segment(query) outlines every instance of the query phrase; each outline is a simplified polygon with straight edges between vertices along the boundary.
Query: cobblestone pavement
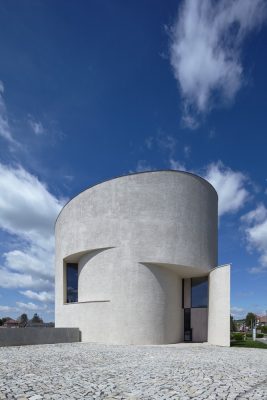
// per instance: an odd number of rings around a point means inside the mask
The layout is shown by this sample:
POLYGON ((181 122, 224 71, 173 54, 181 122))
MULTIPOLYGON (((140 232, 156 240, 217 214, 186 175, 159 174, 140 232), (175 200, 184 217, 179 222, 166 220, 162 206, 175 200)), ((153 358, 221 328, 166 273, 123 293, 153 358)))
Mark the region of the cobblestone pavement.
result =
POLYGON ((230 399, 245 400, 267 399, 267 351, 259 349, 229 348, 223 348, 204 345, 183 344, 170 346, 111 346, 82 343, 15 347, 6 347, 0 348, 0 399, 36 400, 41 399, 110 399, 145 400, 170 399, 174 400, 199 399, 230 399))

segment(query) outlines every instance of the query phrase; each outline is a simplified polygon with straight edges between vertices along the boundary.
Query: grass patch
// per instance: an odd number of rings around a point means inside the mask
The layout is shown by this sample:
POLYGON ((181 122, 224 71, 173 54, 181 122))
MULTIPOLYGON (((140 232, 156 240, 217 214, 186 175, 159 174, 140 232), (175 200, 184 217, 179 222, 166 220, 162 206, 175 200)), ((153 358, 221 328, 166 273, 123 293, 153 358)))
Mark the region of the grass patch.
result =
POLYGON ((231 347, 241 347, 252 348, 256 348, 267 349, 267 344, 264 343, 259 341, 247 340, 242 340, 238 341, 232 341, 231 343, 231 347))

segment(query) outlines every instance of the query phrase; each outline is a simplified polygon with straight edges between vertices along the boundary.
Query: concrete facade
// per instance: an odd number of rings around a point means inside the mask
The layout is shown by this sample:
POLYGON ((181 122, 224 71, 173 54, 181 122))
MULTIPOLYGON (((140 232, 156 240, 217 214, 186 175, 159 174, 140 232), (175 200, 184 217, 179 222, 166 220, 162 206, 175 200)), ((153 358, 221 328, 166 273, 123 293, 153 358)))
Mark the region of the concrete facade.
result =
POLYGON ((230 328, 230 265, 225 265, 211 271, 209 275, 209 301, 208 316, 209 320, 208 329, 208 342, 215 345, 230 346, 230 334, 229 336, 230 328))
POLYGON ((214 317, 206 309, 192 309, 190 302, 190 278, 207 276, 217 265, 217 230, 218 200, 216 191, 207 181, 193 174, 175 171, 154 171, 125 176, 104 182, 85 190, 69 202, 60 213, 56 223, 56 327, 80 327, 83 341, 100 342, 118 344, 157 344, 176 343, 184 340, 184 308, 189 307, 191 311, 191 323, 193 331, 193 341, 207 341, 209 319, 214 317), (67 263, 76 263, 78 270, 78 301, 74 303, 66 303, 66 267, 67 263))
POLYGON ((46 344, 65 343, 80 342, 80 333, 78 328, 41 328, 35 327, 33 328, 0 328, 0 347, 9 346, 35 345, 46 344))

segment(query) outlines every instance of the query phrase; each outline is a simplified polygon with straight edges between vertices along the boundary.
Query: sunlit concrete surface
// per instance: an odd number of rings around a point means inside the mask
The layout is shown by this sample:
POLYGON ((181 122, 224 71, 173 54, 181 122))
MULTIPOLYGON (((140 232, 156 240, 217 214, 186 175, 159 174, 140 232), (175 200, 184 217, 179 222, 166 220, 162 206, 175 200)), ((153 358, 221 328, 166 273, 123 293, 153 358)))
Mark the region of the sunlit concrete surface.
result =
POLYGON ((0 348, 0 399, 29 399, 33 400, 44 399, 96 399, 153 400, 162 399, 183 400, 196 399, 200 400, 207 399, 211 400, 220 399, 254 400, 267 398, 267 351, 262 349, 250 349, 218 347, 201 344, 182 344, 166 346, 118 346, 82 343, 0 348))
MULTIPOLYGON (((217 247, 218 197, 214 188, 204 179, 194 174, 177 171, 155 171, 124 176, 106 181, 87 189, 71 200, 63 209, 58 217, 55 230, 56 238, 56 253, 55 296, 56 308, 55 319, 56 327, 79 327, 82 341, 118 344, 162 344, 177 343, 184 340, 184 313, 182 297, 182 279, 190 281, 192 277, 207 277, 212 270, 211 284, 216 281, 217 247), (66 267, 68 263, 77 263, 78 277, 78 294, 77 301, 70 303, 66 301, 66 267)), ((230 281, 226 279, 218 295, 213 290, 212 303, 213 308, 208 318, 207 309, 192 309, 191 320, 193 341, 203 342, 210 338, 214 344, 229 345, 229 335, 230 313, 229 302, 230 294, 228 288, 230 281), (214 317, 216 321, 210 326, 208 339, 208 325, 214 317), (223 318, 218 314, 216 310, 221 310, 223 318), (213 327, 220 331, 215 333, 213 327)), ((223 269, 218 275, 223 277, 223 269)))

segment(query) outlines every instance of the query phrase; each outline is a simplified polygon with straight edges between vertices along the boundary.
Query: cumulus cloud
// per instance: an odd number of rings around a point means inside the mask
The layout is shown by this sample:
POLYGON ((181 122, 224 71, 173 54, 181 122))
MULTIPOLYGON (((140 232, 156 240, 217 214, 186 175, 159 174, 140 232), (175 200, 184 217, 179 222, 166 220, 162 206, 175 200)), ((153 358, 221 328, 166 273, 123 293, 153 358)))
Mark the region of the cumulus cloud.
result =
POLYGON ((27 291, 20 291, 20 293, 28 298, 33 300, 37 300, 41 302, 49 302, 53 303, 54 299, 54 292, 46 292, 48 291, 37 292, 29 290, 25 290, 27 291))
POLYGON ((57 215, 62 207, 63 203, 49 192, 45 184, 39 181, 38 178, 32 175, 20 166, 16 167, 10 167, 0 164, 0 182, 1 186, 0 199, 0 228, 29 240, 38 242, 39 246, 46 248, 48 247, 51 239, 51 234, 53 230, 53 224, 57 215))
POLYGON ((46 306, 41 306, 37 305, 34 303, 30 302, 26 303, 22 302, 16 302, 16 304, 21 310, 34 311, 41 310, 45 310, 46 308, 46 306))
POLYGON ((22 288, 45 289, 51 289, 53 286, 53 279, 47 280, 37 277, 33 277, 27 270, 23 273, 11 272, 8 268, 0 266, 0 287, 7 288, 22 288))
POLYGON ((10 129, 8 118, 7 111, 5 103, 3 96, 4 92, 4 85, 2 81, 0 81, 0 136, 6 140, 10 143, 14 144, 16 143, 12 135, 11 128, 10 129))
POLYGON ((169 161, 170 169, 174 170, 185 171, 186 171, 185 165, 178 160, 176 160, 172 158, 171 157, 169 161))
POLYGON ((225 166, 224 166, 222 162, 218 162, 216 163, 211 163, 206 169, 204 176, 204 178, 212 184, 217 191, 219 200, 218 199, 219 216, 222 216, 223 214, 236 212, 244 206, 249 197, 249 193, 246 188, 247 178, 243 173, 235 171, 225 166))
POLYGON ((259 29, 266 18, 266 0, 222 0, 217 2, 212 0, 199 1, 191 0, 182 1, 176 21, 170 30, 171 37, 170 52, 170 60, 174 75, 178 83, 184 103, 184 111, 183 120, 186 126, 192 129, 198 127, 197 114, 209 112, 215 105, 233 100, 236 94, 244 82, 244 74, 241 59, 241 51, 244 40, 252 30, 259 29))
POLYGON ((17 311, 17 308, 15 307, 4 305, 0 305, 0 312, 4 312, 5 313, 17 311))
POLYGON ((28 122, 32 130, 37 136, 42 135, 45 133, 45 129, 41 121, 39 121, 35 120, 32 116, 29 116, 28 122))
POLYGON ((251 211, 244 215, 241 219, 244 224, 244 229, 249 250, 252 251, 254 250, 258 252, 260 256, 259 259, 259 266, 252 267, 248 272, 254 273, 258 273, 267 272, 267 208, 263 204, 259 204, 255 209, 251 211))
POLYGON ((17 247, 3 254, 4 265, 0 269, 0 287, 45 290, 53 288, 53 267, 54 243, 53 230, 54 222, 65 201, 58 199, 53 195, 49 191, 45 184, 41 182, 34 176, 20 166, 16 167, 12 167, 0 164, 0 229, 6 231, 15 238, 17 247))
POLYGON ((43 280, 50 280, 53 276, 53 263, 53 259, 52 255, 48 249, 43 249, 38 246, 30 245, 24 251, 20 250, 16 250, 4 253, 5 265, 11 270, 21 273, 27 272, 31 274, 32 277, 38 276, 43 280))

